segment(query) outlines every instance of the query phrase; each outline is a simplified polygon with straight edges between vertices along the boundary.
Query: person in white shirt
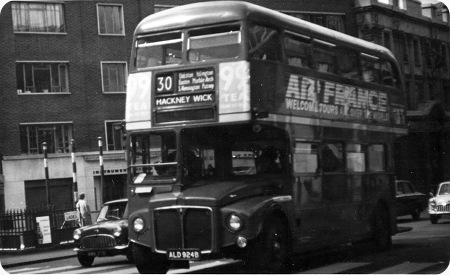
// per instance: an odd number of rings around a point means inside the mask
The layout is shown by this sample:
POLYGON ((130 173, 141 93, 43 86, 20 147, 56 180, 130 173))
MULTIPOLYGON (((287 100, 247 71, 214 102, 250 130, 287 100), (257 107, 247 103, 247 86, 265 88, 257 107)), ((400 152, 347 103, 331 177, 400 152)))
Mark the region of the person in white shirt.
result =
POLYGON ((85 194, 83 193, 82 192, 79 196, 79 200, 76 205, 77 211, 78 209, 80 219, 79 221, 81 226, 90 225, 92 224, 90 208, 89 207, 84 199, 85 199, 85 194))

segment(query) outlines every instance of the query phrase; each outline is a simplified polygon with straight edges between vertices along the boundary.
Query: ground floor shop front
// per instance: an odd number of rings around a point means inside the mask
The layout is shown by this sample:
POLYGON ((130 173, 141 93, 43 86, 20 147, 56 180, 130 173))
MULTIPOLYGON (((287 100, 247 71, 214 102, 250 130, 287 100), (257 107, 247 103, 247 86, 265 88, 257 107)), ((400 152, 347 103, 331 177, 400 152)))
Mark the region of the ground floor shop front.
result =
POLYGON ((43 155, 4 156, 2 161, 3 173, 3 188, 5 209, 27 209, 45 207, 49 203, 56 208, 66 209, 74 206, 77 194, 85 193, 87 202, 93 212, 98 211, 103 203, 107 201, 126 197, 126 166, 125 155, 123 151, 109 151, 104 153, 103 158, 104 173, 102 178, 98 152, 81 152, 75 154, 76 172, 76 187, 73 178, 73 166, 70 154, 57 154, 48 156, 48 178, 46 180, 43 155))

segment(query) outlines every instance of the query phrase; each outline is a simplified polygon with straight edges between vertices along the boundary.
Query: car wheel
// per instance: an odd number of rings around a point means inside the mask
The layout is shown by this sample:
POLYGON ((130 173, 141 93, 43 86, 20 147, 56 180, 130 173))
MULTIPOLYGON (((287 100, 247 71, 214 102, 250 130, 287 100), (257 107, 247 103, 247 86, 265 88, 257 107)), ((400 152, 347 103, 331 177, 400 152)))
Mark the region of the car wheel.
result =
POLYGON ((437 224, 439 219, 439 217, 440 216, 436 215, 431 214, 430 216, 430 220, 432 224, 437 224))
POLYGON ((287 266, 290 254, 289 240, 287 226, 281 218, 277 216, 272 216, 264 222, 262 231, 256 240, 249 246, 246 263, 250 273, 282 273, 287 266))
POLYGON ((88 256, 87 254, 79 253, 78 252, 77 257, 79 262, 82 266, 87 267, 88 267, 92 266, 95 256, 88 256))
POLYGON ((373 237, 377 251, 384 251, 389 250, 392 246, 392 240, 390 224, 390 219, 388 210, 385 205, 379 204, 376 211, 375 215, 374 224, 374 237, 373 237))
POLYGON ((158 254, 152 253, 150 248, 140 245, 133 243, 132 247, 134 263, 140 274, 160 274, 167 273, 170 267, 170 261, 166 259, 164 255, 160 255, 158 254))
POLYGON ((419 220, 420 218, 421 213, 420 208, 421 207, 417 206, 416 207, 411 214, 413 219, 415 220, 419 220))

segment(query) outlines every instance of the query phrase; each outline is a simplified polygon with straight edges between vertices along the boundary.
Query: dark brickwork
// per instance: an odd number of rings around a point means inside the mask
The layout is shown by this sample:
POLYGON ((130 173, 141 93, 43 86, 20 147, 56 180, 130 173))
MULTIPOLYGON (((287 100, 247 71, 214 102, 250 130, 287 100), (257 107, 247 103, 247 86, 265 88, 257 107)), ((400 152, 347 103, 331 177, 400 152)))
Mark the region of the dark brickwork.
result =
POLYGON ((2 104, 0 111, 0 154, 6 156, 20 154, 19 123, 73 121, 73 137, 76 141, 79 152, 97 150, 97 136, 105 137, 104 120, 124 120, 125 112, 125 94, 102 94, 101 61, 120 61, 128 63, 131 50, 132 35, 135 27, 142 18, 150 14, 149 4, 141 8, 142 1, 122 1, 106 1, 111 4, 115 3, 123 5, 125 29, 125 36, 112 36, 98 35, 96 3, 107 3, 103 1, 68 1, 64 3, 66 30, 66 34, 38 34, 14 33, 12 27, 11 4, 6 4, 3 8, 0 15, 0 46, 1 50, 0 81, 0 100, 2 104), (70 94, 42 94, 22 95, 17 94, 15 61, 68 61, 69 75, 69 88, 70 94))

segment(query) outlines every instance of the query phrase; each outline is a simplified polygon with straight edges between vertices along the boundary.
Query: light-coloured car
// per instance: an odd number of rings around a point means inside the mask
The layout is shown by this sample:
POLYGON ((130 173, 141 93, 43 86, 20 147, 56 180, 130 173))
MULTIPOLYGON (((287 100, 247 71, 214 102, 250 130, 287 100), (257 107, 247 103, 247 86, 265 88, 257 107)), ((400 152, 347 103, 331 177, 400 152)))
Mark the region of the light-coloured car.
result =
POLYGON ((436 224, 441 217, 445 215, 450 215, 450 181, 446 181, 439 184, 436 195, 432 194, 432 198, 429 199, 429 212, 430 220, 432 224, 436 224))

